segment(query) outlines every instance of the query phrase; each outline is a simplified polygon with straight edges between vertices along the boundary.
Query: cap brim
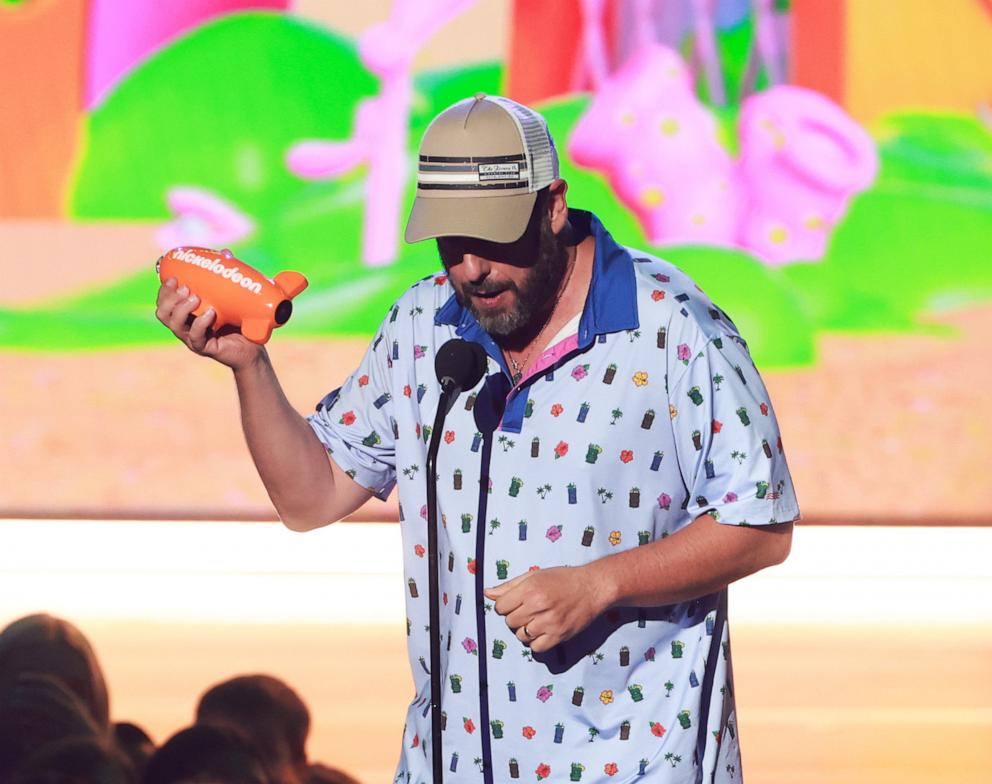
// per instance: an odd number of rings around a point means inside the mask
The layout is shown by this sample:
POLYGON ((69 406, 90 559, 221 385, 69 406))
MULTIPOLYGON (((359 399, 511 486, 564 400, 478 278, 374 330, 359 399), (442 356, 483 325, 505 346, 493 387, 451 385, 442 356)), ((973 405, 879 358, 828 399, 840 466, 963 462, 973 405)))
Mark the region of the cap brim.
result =
POLYGON ((537 196, 536 192, 507 196, 465 197, 416 197, 405 229, 405 238, 408 243, 418 242, 425 239, 448 236, 460 236, 476 238, 498 243, 512 243, 522 236, 528 225, 537 196))

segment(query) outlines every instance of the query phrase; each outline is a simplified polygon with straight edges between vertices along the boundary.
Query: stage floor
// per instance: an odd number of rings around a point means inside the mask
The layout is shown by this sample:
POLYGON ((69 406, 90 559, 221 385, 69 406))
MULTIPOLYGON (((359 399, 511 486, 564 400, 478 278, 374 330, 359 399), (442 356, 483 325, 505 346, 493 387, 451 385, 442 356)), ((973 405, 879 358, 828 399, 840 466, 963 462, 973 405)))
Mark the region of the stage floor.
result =
MULTIPOLYGON (((282 678, 301 693, 312 712, 311 758, 345 768, 368 784, 391 781, 411 682, 406 660, 398 531, 395 525, 343 524, 301 536, 269 524, 0 521, 0 626, 28 612, 45 611, 71 619, 91 638, 108 677, 114 719, 136 721, 160 741, 190 722, 196 699, 207 687, 234 674, 265 672, 282 678)), ((732 642, 746 777, 753 782, 872 782, 987 782, 992 762, 992 573, 985 558, 992 549, 992 529, 799 527, 790 561, 739 583, 731 591, 732 642)))

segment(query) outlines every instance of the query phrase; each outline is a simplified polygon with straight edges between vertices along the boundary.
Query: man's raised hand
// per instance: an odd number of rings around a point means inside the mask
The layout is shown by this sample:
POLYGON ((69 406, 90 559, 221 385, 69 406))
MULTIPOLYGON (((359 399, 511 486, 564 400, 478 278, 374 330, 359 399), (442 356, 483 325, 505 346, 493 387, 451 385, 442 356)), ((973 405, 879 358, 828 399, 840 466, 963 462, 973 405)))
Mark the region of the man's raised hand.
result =
POLYGON ((156 306, 156 317, 167 327, 194 353, 211 358, 236 370, 253 362, 263 349, 242 336, 236 328, 225 327, 216 332, 210 328, 216 316, 212 308, 208 308, 201 316, 193 317, 193 312, 199 304, 199 299, 195 294, 191 294, 186 286, 179 287, 175 278, 169 278, 159 288, 156 306))

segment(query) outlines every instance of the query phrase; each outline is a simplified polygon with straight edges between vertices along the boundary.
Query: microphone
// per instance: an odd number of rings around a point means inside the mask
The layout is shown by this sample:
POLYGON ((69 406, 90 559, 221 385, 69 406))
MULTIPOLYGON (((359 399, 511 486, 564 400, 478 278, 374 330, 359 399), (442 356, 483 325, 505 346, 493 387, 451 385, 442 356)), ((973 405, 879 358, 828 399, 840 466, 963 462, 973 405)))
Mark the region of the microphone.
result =
POLYGON ((431 706, 432 723, 431 740, 434 784, 442 784, 444 776, 442 756, 441 723, 441 654, 440 631, 437 484, 437 459, 445 417, 462 391, 474 387, 482 379, 487 367, 487 354, 480 344, 452 338, 438 349, 435 358, 435 372, 442 390, 427 453, 426 469, 428 520, 428 550, 431 706))
POLYGON ((487 368, 487 354, 480 344, 459 339, 451 339, 441 346, 435 357, 435 371, 443 392, 452 398, 452 402, 463 390, 472 388, 480 381, 487 368))

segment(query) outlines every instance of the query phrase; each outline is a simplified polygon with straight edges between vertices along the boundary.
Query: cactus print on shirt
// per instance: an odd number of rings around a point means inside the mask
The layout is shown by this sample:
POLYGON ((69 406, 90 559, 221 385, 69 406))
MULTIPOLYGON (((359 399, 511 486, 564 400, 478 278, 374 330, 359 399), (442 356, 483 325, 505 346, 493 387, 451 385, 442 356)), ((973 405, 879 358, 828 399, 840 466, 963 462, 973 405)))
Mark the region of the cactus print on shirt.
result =
POLYGON ((591 287, 576 333, 548 348, 516 388, 498 348, 469 312, 459 306, 444 273, 419 281, 391 309, 355 374, 321 401, 309 423, 339 466, 382 499, 399 484, 409 656, 417 692, 407 715, 397 781, 425 784, 431 780, 431 750, 425 461, 439 395, 434 372, 434 352, 453 336, 475 341, 487 349, 490 377, 460 397, 448 416, 438 457, 445 782, 654 782, 737 781, 741 780, 725 591, 675 605, 611 610, 581 633, 544 654, 535 654, 517 640, 480 590, 534 568, 580 564, 667 537, 706 512, 732 526, 794 521, 799 514, 771 401, 732 321, 683 273, 664 261, 620 247, 591 213, 571 209, 572 226, 596 239, 591 287), (492 435, 489 477, 480 503, 481 458, 487 447, 474 415, 501 376, 508 393, 501 423, 492 435))

